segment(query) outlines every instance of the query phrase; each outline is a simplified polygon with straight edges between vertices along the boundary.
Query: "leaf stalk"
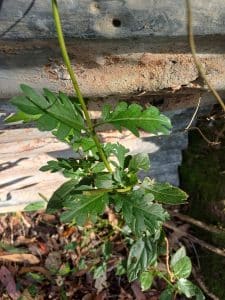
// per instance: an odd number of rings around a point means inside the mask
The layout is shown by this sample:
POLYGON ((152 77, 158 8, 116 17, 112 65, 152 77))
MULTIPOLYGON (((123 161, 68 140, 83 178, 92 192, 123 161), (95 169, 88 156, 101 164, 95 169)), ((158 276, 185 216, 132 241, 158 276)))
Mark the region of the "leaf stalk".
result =
POLYGON ((88 130, 95 143, 99 153, 99 155, 105 165, 105 166, 110 173, 112 173, 112 170, 103 150, 97 134, 94 129, 89 113, 81 92, 74 72, 72 68, 70 60, 66 46, 64 37, 62 29, 61 21, 58 7, 57 0, 52 0, 52 10, 56 31, 57 31, 57 35, 63 59, 69 74, 75 91, 83 111, 87 124, 88 130))

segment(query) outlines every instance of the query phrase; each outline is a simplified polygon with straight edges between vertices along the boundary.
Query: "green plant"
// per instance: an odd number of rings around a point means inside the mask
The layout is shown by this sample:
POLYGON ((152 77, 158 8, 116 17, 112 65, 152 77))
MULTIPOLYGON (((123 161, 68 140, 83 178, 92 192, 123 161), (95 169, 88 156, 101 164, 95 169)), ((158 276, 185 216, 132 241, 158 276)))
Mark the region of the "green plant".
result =
MULTIPOLYGON (((21 121, 35 123, 39 130, 50 131, 60 140, 69 144, 76 154, 80 157, 50 161, 45 166, 41 167, 41 171, 62 172, 69 180, 54 192, 47 205, 47 212, 52 213, 62 209, 61 221, 65 223, 74 223, 82 227, 88 222, 95 223, 104 213, 107 207, 111 209, 119 221, 120 226, 115 226, 127 240, 127 245, 129 253, 126 261, 117 265, 117 274, 126 274, 129 281, 139 280, 143 290, 150 288, 155 277, 162 277, 167 282, 168 286, 159 299, 172 299, 174 294, 183 293, 189 298, 194 296, 198 299, 204 299, 202 292, 187 279, 191 273, 191 260, 187 257, 183 246, 173 255, 169 264, 168 246, 166 252, 164 248, 166 240, 162 224, 169 219, 169 215, 163 205, 175 205, 183 203, 187 198, 187 194, 178 188, 166 183, 159 183, 147 177, 142 181, 138 178, 139 171, 147 171, 150 167, 149 155, 141 153, 130 155, 128 149, 118 143, 101 143, 95 129, 103 124, 110 124, 119 130, 125 128, 131 131, 134 135, 139 136, 139 129, 156 134, 169 134, 171 127, 170 120, 156 108, 151 106, 144 110, 140 105, 120 102, 113 108, 109 105, 104 105, 100 121, 93 125, 85 102, 81 93, 71 66, 65 44, 56 0, 52 0, 53 14, 62 55, 72 81, 77 97, 72 99, 60 91, 58 95, 44 88, 42 96, 28 86, 21 85, 23 95, 15 97, 10 101, 20 110, 6 120, 10 122, 21 121), (161 271, 158 265, 159 257, 167 255, 167 268, 161 271)), ((106 269, 111 252, 109 244, 103 242, 101 263, 93 270, 95 279, 99 277, 106 269)))

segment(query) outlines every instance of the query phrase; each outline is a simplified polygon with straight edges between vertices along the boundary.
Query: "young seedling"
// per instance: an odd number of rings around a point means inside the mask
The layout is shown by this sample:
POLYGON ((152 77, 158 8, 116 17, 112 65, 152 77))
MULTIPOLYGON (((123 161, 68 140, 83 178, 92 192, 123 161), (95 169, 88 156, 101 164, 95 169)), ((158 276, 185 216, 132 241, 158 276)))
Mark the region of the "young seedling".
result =
MULTIPOLYGON (((71 79, 77 98, 72 100, 64 92, 54 93, 45 88, 42 94, 38 93, 29 86, 22 84, 21 88, 23 95, 12 98, 11 103, 18 108, 18 112, 8 118, 8 122, 20 121, 27 122, 34 122, 39 130, 52 132, 58 139, 70 145, 74 152, 80 154, 80 158, 60 158, 49 162, 41 168, 42 171, 61 172, 69 179, 63 185, 54 192, 47 205, 47 213, 62 211, 60 220, 64 223, 72 223, 82 227, 89 222, 95 223, 104 213, 107 208, 111 209, 119 221, 117 228, 126 239, 129 253, 125 261, 118 263, 117 270, 118 274, 126 274, 129 281, 139 280, 143 291, 150 288, 156 276, 163 278, 169 284, 159 299, 173 299, 173 295, 177 293, 184 293, 188 299, 196 295, 196 299, 204 299, 202 292, 187 279, 191 273, 191 263, 183 247, 174 254, 166 271, 160 271, 157 264, 159 257, 166 254, 162 249, 165 245, 165 234, 163 230, 163 223, 169 219, 169 214, 163 205, 176 205, 184 203, 187 198, 187 194, 178 188, 166 183, 159 183, 147 177, 140 181, 138 175, 139 171, 148 171, 150 167, 149 154, 141 153, 130 155, 129 150, 119 143, 101 143, 95 129, 104 124, 110 124, 120 131, 124 128, 130 131, 138 137, 140 129, 154 134, 169 134, 172 127, 170 120, 155 107, 151 106, 146 109, 137 104, 129 104, 120 101, 113 109, 110 105, 103 105, 101 117, 98 123, 93 125, 85 102, 78 85, 67 51, 62 30, 59 12, 56 0, 52 0, 52 10, 63 59, 71 79)), ((106 272, 107 262, 111 256, 107 244, 102 244, 102 262, 93 270, 95 278, 101 276, 101 272, 106 272)))

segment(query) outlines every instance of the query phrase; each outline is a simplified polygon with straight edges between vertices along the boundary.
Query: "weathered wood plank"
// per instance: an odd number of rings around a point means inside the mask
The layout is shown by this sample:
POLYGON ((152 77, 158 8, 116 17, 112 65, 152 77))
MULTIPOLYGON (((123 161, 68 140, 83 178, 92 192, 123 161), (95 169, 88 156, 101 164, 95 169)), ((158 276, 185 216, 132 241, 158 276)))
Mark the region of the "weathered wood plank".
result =
MULTIPOLYGON (((175 49, 171 49, 171 53, 152 53, 151 44, 146 44, 134 42, 122 42, 115 47, 112 42, 103 43, 84 41, 77 44, 70 44, 70 49, 72 60, 72 64, 76 71, 79 84, 84 95, 88 97, 106 97, 110 96, 121 97, 136 96, 153 94, 163 94, 170 93, 174 91, 178 94, 202 92, 204 88, 194 64, 190 54, 178 53, 174 53, 175 49)), ((0 43, 0 99, 8 98, 13 96, 19 92, 19 84, 24 83, 28 84, 38 89, 47 87, 55 91, 61 90, 71 94, 73 93, 72 84, 61 60, 57 43, 51 43, 46 41, 41 43, 38 49, 38 43, 24 44, 11 43, 10 47, 0 43)), ((221 44, 221 40, 213 41, 215 46, 214 50, 218 51, 213 54, 204 53, 199 56, 204 65, 206 72, 208 78, 218 90, 225 91, 225 60, 224 55, 225 47, 224 43, 221 44)), ((184 43, 180 43, 180 47, 184 46, 183 50, 187 49, 184 43)), ((207 51, 207 47, 205 44, 201 51, 207 51)), ((165 48, 169 45, 164 45, 165 48)))
MULTIPOLYGON (((72 38, 68 41, 69 51, 73 65, 76 69, 79 84, 84 95, 88 97, 105 97, 111 95, 120 97, 133 95, 163 93, 175 90, 181 93, 202 90, 202 85, 198 80, 198 74, 192 60, 187 40, 185 9, 185 1, 175 0, 143 0, 139 1, 127 0, 100 1, 82 0, 74 0, 66 1, 60 0, 59 4, 62 14, 63 25, 66 36, 72 38)), ((54 90, 63 90, 72 94, 72 86, 61 60, 58 46, 55 37, 55 32, 51 12, 51 1, 38 0, 0 0, 0 36, 2 40, 0 44, 0 98, 8 98, 18 93, 18 85, 23 82, 31 85, 39 89, 46 86, 54 90)), ((225 68, 224 50, 225 18, 223 13, 225 6, 224 0, 215 0, 208 2, 201 0, 192 0, 194 17, 193 27, 197 38, 198 50, 207 75, 218 90, 225 90, 224 76, 225 68)))
MULTIPOLYGON (((61 11, 64 30, 67 36, 72 37, 94 38, 98 37, 115 38, 122 38, 146 36, 179 36, 186 35, 186 30, 185 1, 175 0, 142 0, 138 1, 130 0, 97 1, 87 0, 73 0, 67 1, 59 0, 59 6, 61 11)), ((0 8, 0 28, 1 36, 7 39, 30 38, 50 38, 55 36, 53 22, 51 14, 51 0, 37 0, 16 0, 2 0, 0 8)), ((214 0, 207 2, 204 0, 192 0, 194 15, 194 30, 197 35, 220 34, 225 34, 225 19, 223 11, 225 10, 225 2, 222 0, 214 0)))

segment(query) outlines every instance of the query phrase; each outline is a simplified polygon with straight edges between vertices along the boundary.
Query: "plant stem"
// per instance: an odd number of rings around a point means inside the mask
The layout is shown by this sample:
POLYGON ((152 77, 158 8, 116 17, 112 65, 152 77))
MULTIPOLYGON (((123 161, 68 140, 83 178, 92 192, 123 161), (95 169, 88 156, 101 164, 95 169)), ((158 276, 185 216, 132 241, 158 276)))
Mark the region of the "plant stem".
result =
POLYGON ((207 78, 205 74, 205 72, 202 66, 202 65, 198 59, 196 53, 196 48, 193 34, 192 23, 192 12, 191 7, 190 0, 186 0, 187 13, 187 17, 188 23, 187 25, 189 42, 193 58, 195 65, 199 73, 208 86, 210 90, 218 102, 221 106, 224 112, 225 112, 225 105, 223 101, 218 93, 214 88, 207 78))
POLYGON ((102 188, 96 189, 84 190, 83 193, 90 194, 96 194, 104 192, 110 193, 111 192, 115 192, 115 191, 119 193, 125 193, 129 192, 132 188, 132 186, 127 186, 129 187, 121 188, 114 188, 116 189, 110 188, 102 188))
POLYGON ((59 43, 63 59, 66 66, 69 74, 72 81, 73 86, 85 116, 86 122, 87 122, 88 130, 95 143, 99 153, 99 155, 105 165, 105 166, 110 173, 112 173, 112 170, 103 150, 101 144, 97 135, 94 129, 89 113, 82 95, 79 86, 74 72, 72 68, 70 60, 66 46, 63 33, 62 28, 59 11, 58 7, 57 0, 52 0, 52 11, 54 19, 56 29, 59 43))
POLYGON ((162 277, 168 284, 169 285, 173 288, 174 288, 173 284, 170 282, 162 272, 158 272, 158 276, 162 277))
POLYGON ((166 236, 164 239, 166 243, 166 265, 167 271, 170 277, 170 282, 174 282, 174 276, 170 269, 169 260, 169 242, 166 236))

